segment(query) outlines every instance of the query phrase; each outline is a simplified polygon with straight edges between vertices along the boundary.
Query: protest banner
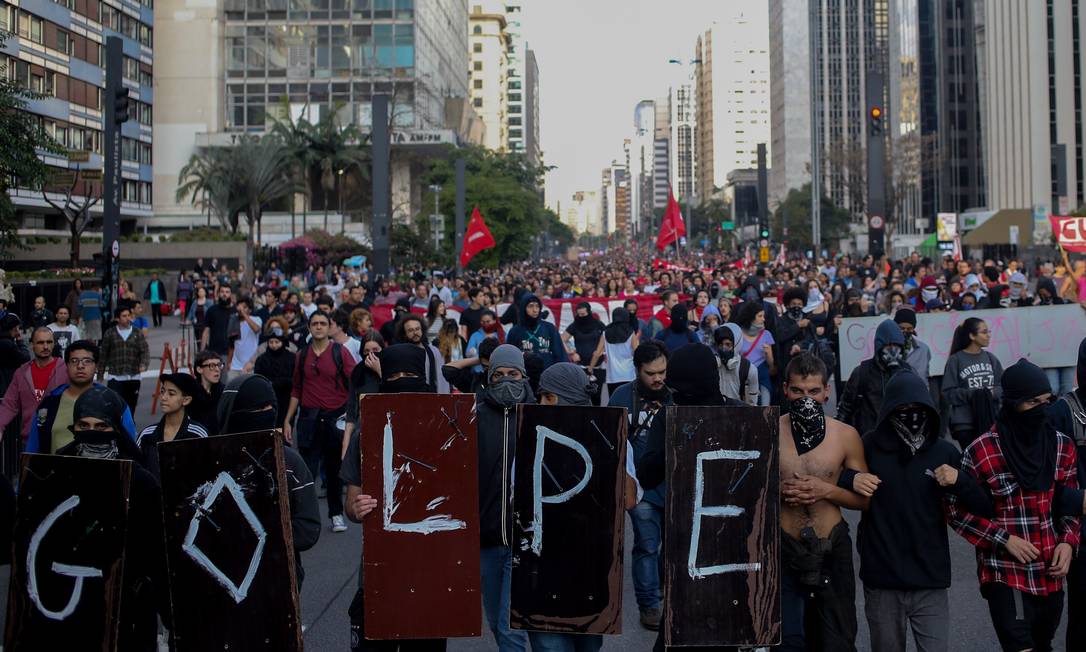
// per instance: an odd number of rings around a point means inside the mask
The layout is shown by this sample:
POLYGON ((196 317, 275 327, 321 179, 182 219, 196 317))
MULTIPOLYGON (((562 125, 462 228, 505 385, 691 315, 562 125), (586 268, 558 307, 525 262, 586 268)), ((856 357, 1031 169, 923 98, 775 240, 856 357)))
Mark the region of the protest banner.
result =
POLYGON ((276 430, 159 443, 163 505, 173 622, 171 649, 179 652, 211 650, 259 650, 299 652, 303 649, 288 492, 282 440, 276 430))
POLYGON ((461 637, 481 635, 477 433, 474 410, 475 395, 378 394, 362 396, 360 407, 360 447, 362 462, 363 493, 376 497, 378 503, 375 512, 363 520, 363 576, 365 637, 376 640, 461 637))
POLYGON ((1053 233, 1056 235, 1058 243, 1065 250, 1078 253, 1086 252, 1086 217, 1050 215, 1049 217, 1053 233))
MULTIPOLYGON (((917 314, 917 336, 931 348, 932 356, 928 371, 931 376, 943 376, 955 328, 966 319, 972 317, 983 319, 990 328, 990 344, 987 350, 998 358, 1005 369, 1023 357, 1044 368, 1074 366, 1079 344, 1086 333, 1086 312, 1077 304, 966 311, 923 313, 917 314)), ((888 316, 845 318, 839 330, 839 346, 842 378, 847 380, 853 369, 864 360, 873 356, 875 330, 888 316)))
POLYGON ((71 650, 76 649, 117 650, 130 485, 133 467, 130 461, 24 454, 13 542, 14 554, 9 588, 5 641, 6 650, 71 650))
POLYGON ((664 644, 671 646, 760 646, 781 643, 780 562, 780 513, 777 408, 744 408, 668 406, 666 427, 667 461, 666 533, 664 555, 664 644))
POLYGON ((620 634, 622 612, 625 455, 627 429, 625 411, 620 408, 518 405, 517 452, 513 476, 513 548, 510 624, 513 629, 587 634, 620 634))

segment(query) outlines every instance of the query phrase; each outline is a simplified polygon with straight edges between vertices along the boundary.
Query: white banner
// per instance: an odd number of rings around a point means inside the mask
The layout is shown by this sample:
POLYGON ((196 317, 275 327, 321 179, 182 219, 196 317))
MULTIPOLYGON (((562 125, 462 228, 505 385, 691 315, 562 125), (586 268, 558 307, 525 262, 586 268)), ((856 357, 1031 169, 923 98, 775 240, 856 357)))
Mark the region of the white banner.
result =
MULTIPOLYGON (((990 331, 990 344, 987 350, 996 356, 1005 368, 1025 357, 1042 368, 1076 366, 1079 345, 1086 333, 1086 312, 1077 304, 1067 305, 987 310, 922 313, 917 316, 917 333, 920 339, 930 347, 932 355, 929 371, 930 376, 942 376, 949 355, 954 331, 959 324, 969 317, 981 318, 988 324, 990 331)), ((889 318, 885 316, 843 319, 839 332, 840 355, 842 378, 847 380, 853 369, 865 359, 872 357, 874 337, 878 325, 889 318)))

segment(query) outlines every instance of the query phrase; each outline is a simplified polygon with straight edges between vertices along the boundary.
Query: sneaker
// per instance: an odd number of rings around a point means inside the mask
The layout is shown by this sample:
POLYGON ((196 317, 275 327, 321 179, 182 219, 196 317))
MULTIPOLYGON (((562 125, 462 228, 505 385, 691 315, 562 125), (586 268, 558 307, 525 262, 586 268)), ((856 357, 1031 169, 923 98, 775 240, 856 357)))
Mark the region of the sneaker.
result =
POLYGON ((331 517, 332 524, 331 528, 333 532, 345 532, 348 528, 344 518, 342 515, 336 515, 331 517))
POLYGON ((657 631, 659 628, 662 615, 660 608, 640 608, 640 622, 643 627, 651 631, 657 631))

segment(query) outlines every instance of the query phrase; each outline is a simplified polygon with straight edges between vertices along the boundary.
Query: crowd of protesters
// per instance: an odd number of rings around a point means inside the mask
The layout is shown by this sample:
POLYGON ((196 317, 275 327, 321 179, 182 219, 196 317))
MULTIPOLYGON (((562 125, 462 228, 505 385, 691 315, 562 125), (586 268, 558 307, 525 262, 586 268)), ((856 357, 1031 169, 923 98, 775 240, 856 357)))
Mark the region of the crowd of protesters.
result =
MULTIPOLYGON (((460 275, 407 269, 390 278, 373 277, 367 269, 329 265, 287 275, 273 264, 252 274, 202 259, 178 275, 173 302, 156 274, 138 294, 123 281, 114 315, 104 315, 100 290, 78 280, 62 305, 49 308, 40 296, 27 316, 0 310, 0 429, 14 423, 24 451, 134 459, 157 484, 157 443, 253 429, 253 421, 231 425, 231 414, 248 410, 283 432, 298 493, 290 494, 296 551, 313 546, 322 526, 312 478, 323 478, 328 522, 333 533, 367 517, 377 501, 361 493, 358 396, 371 392, 477 393, 480 476, 481 568, 485 612, 500 650, 599 650, 602 638, 520 633, 509 628, 510 541, 500 523, 509 518, 509 487, 503 483, 515 448, 516 403, 626 407, 630 421, 627 505, 634 535, 631 571, 642 625, 659 629, 663 594, 659 566, 664 534, 663 425, 666 405, 781 406, 783 647, 794 650, 854 650, 857 624, 851 535, 840 508, 862 510, 857 542, 873 649, 905 650, 908 622, 920 650, 950 649, 948 525, 977 547, 979 583, 1003 649, 1049 649, 1068 593, 1068 650, 1086 625, 1086 566, 1076 558, 1086 476, 1086 394, 1074 384, 1086 371, 1086 343, 1064 368, 1043 370, 1023 360, 1005 369, 991 352, 987 323, 968 317, 956 328, 943 374, 930 374, 931 347, 917 336, 917 314, 1086 303, 1086 265, 1051 261, 858 258, 792 259, 763 265, 726 255, 690 255, 666 264, 634 250, 563 260, 525 263, 460 275), (172 311, 192 332, 198 351, 190 371, 161 375, 158 421, 136 427, 141 377, 149 368, 147 332, 172 311), (838 334, 844 317, 884 317, 875 334, 873 355, 842 378, 838 334), (559 329, 546 304, 557 298, 573 301, 572 321, 559 329), (596 317, 589 299, 621 300, 605 322, 596 317), (637 298, 656 297, 648 320, 637 298), (836 394, 836 416, 824 410, 836 394), (141 315, 146 301, 153 324, 141 315)), ((351 605, 352 624, 364 632, 361 604, 351 605)), ((417 649, 444 649, 444 641, 427 641, 417 649)))

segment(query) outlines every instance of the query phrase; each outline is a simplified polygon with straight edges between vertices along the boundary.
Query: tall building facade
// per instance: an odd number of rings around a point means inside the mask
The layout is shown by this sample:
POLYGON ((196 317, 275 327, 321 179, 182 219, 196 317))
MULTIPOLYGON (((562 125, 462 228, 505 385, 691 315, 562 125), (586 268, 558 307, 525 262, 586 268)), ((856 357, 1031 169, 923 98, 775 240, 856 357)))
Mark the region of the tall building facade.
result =
POLYGON ((1083 104, 1086 99, 1083 76, 1086 52, 1081 39, 1086 32, 1086 8, 1080 0, 1040 0, 1025 3, 977 0, 973 6, 976 31, 977 69, 988 209, 1033 208, 1037 214, 1076 208, 1086 203, 1086 161, 1083 154, 1083 104), (1066 169, 1066 190, 1062 194, 1056 169, 1066 169), (1063 145, 1064 159, 1053 160, 1056 145, 1063 145), (1017 52, 1017 56, 1006 56, 1008 51, 1017 52))
POLYGON ((677 200, 682 203, 696 202, 697 159, 695 144, 696 115, 695 88, 693 81, 677 84, 670 89, 668 106, 669 124, 669 179, 672 190, 677 200))
MULTIPOLYGON (((508 114, 508 151, 523 153, 531 149, 538 151, 538 142, 530 144, 525 122, 527 114, 529 89, 528 84, 528 45, 524 37, 522 26, 524 3, 518 2, 505 2, 505 12, 510 36, 509 55, 509 74, 507 94, 508 114)), ((533 75, 533 79, 538 83, 538 68, 533 75)), ((537 96, 538 86, 530 92, 537 96)))
POLYGON ((764 143, 771 151, 770 102, 770 70, 768 12, 766 3, 753 3, 743 8, 732 8, 728 15, 698 37, 695 47, 695 70, 697 110, 696 125, 697 180, 695 194, 703 201, 708 201, 715 189, 724 187, 728 171, 757 167, 757 144, 764 143))
POLYGON ((471 68, 469 72, 469 92, 472 105, 483 121, 485 128, 483 144, 486 148, 496 151, 505 151, 508 145, 508 118, 507 87, 509 66, 508 51, 511 39, 506 29, 505 14, 486 5, 473 5, 469 19, 471 55, 471 68))
POLYGON ((562 219, 577 234, 584 233, 595 236, 603 235, 602 203, 598 192, 593 190, 585 190, 573 193, 572 201, 565 209, 562 219))
POLYGON ((199 147, 227 145, 241 133, 264 133, 278 119, 303 117, 314 123, 333 112, 342 124, 355 123, 365 130, 372 124, 371 98, 376 94, 389 94, 392 126, 405 137, 393 145, 392 200, 394 215, 401 218, 421 209, 421 164, 410 148, 457 140, 453 130, 467 122, 469 54, 468 0, 398 0, 312 5, 273 0, 260 3, 226 0, 210 8, 203 0, 159 0, 160 23, 169 28, 167 75, 158 75, 156 89, 170 99, 169 108, 155 118, 155 155, 166 163, 156 167, 155 220, 165 226, 190 223, 195 209, 175 201, 178 172, 199 147))
POLYGON ((543 154, 540 143, 540 73, 535 51, 526 47, 525 54, 525 74, 523 87, 524 111, 524 137, 525 153, 530 160, 539 164, 543 164, 543 154))
POLYGON ((769 30, 770 96, 770 141, 769 200, 771 206, 784 200, 789 190, 798 189, 811 181, 811 62, 810 53, 808 0, 769 0, 768 7, 769 30))
MULTIPOLYGON (((77 168, 102 169, 104 160, 103 144, 105 40, 109 35, 123 38, 123 83, 129 94, 130 120, 122 125, 121 227, 126 231, 131 230, 136 220, 150 216, 153 189, 152 160, 153 137, 154 13, 151 0, 108 3, 79 0, 23 0, 13 3, 0 1, 0 32, 7 32, 0 53, 0 64, 7 79, 42 96, 26 103, 27 118, 37 123, 66 150, 88 154, 87 163, 70 163, 67 156, 43 155, 43 160, 56 172, 77 168)), ((14 187, 9 192, 16 209, 16 218, 23 229, 68 231, 63 215, 47 202, 40 191, 14 187)), ((80 180, 74 185, 73 198, 80 205, 86 197, 101 197, 103 182, 80 180)), ((68 180, 45 187, 51 199, 63 205, 65 191, 71 186, 68 180)), ((101 201, 89 210, 93 216, 102 214, 101 201)))
POLYGON ((653 143, 653 168, 654 172, 653 209, 667 208, 670 179, 670 130, 669 99, 665 97, 655 100, 655 125, 653 143))

